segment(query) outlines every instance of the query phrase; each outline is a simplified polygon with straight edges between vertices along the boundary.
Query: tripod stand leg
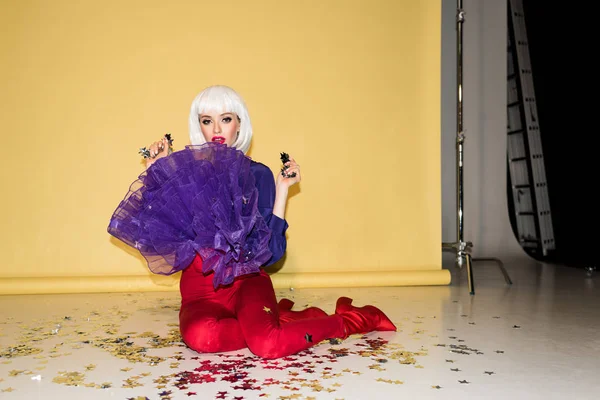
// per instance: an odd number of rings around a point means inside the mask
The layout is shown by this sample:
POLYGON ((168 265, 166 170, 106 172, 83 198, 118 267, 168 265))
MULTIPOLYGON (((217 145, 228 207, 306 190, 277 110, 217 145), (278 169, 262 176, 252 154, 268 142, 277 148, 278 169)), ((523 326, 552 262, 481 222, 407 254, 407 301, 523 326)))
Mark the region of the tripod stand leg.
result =
POLYGON ((473 277, 472 270, 472 260, 471 256, 468 252, 465 256, 466 263, 467 269, 468 280, 469 290, 470 294, 473 295, 475 294, 473 277))
POLYGON ((501 270, 501 271, 504 276, 505 280, 507 284, 512 285, 512 281, 509 276, 506 269, 505 268, 503 263, 500 259, 496 258, 474 258, 473 261, 491 261, 496 262, 501 270))

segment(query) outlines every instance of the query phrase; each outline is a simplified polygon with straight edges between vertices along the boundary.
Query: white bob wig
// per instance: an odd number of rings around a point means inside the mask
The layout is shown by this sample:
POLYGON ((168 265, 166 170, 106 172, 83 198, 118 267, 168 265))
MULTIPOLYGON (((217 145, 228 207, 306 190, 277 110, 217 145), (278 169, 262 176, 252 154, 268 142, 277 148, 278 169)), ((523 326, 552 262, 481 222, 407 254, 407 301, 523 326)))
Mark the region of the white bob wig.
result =
POLYGON ((244 101, 234 90, 229 87, 221 85, 214 85, 206 88, 196 96, 192 103, 189 118, 189 128, 190 140, 192 145, 198 145, 207 143, 201 131, 199 119, 199 115, 205 112, 214 112, 223 113, 228 112, 235 113, 239 119, 239 134, 232 146, 246 154, 250 146, 252 135, 252 127, 249 115, 244 101))

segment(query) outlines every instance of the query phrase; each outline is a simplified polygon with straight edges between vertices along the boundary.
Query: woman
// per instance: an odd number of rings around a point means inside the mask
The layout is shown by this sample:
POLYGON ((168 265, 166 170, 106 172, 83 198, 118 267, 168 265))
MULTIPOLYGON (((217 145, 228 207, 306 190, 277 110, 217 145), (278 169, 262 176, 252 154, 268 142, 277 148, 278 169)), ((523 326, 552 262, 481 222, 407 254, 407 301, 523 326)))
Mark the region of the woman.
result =
POLYGON ((182 270, 180 285, 182 300, 179 316, 181 334, 185 343, 196 351, 209 353, 231 351, 247 347, 256 355, 266 358, 277 358, 294 354, 326 339, 347 337, 352 334, 376 331, 395 331, 396 327, 382 311, 373 306, 353 307, 351 298, 343 297, 337 300, 335 314, 331 315, 316 307, 292 312, 293 301, 283 299, 277 303, 272 283, 264 269, 282 258, 287 244, 285 235, 288 225, 284 216, 289 188, 302 180, 300 167, 293 158, 283 159, 284 167, 276 179, 268 167, 245 156, 252 138, 252 125, 244 102, 234 90, 225 86, 210 86, 200 93, 192 103, 189 120, 191 146, 187 146, 186 150, 173 153, 169 135, 145 149, 147 170, 139 177, 115 212, 108 229, 111 234, 140 250, 154 273, 169 274, 182 270))

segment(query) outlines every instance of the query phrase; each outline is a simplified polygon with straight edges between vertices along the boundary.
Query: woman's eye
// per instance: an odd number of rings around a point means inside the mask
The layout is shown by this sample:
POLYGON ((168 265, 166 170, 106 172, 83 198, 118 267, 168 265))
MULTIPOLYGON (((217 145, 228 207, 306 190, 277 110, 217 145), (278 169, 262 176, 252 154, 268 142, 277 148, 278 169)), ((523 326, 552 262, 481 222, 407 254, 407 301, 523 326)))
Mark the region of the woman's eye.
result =
POLYGON ((201 119, 201 124, 208 125, 210 122, 210 120, 206 119, 202 120, 201 119))
POLYGON ((232 118, 230 117, 225 117, 224 119, 223 117, 223 122, 228 123, 232 121, 232 118))

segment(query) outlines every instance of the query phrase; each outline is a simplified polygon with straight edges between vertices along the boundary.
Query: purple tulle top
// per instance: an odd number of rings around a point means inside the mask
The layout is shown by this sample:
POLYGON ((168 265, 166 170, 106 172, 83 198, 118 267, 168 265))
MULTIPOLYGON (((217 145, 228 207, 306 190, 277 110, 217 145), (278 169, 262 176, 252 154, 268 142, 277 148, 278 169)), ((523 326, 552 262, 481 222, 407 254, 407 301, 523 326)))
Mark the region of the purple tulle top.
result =
POLYGON ((257 272, 263 267, 271 265, 282 257, 286 249, 285 233, 288 227, 287 222, 272 213, 275 195, 275 183, 273 173, 263 164, 253 161, 237 149, 221 144, 207 143, 202 145, 189 146, 155 162, 134 181, 112 216, 108 228, 108 233, 141 252, 152 272, 158 274, 169 275, 187 268, 197 254, 203 259, 202 268, 204 273, 214 272, 214 287, 231 284, 236 277, 257 272))

